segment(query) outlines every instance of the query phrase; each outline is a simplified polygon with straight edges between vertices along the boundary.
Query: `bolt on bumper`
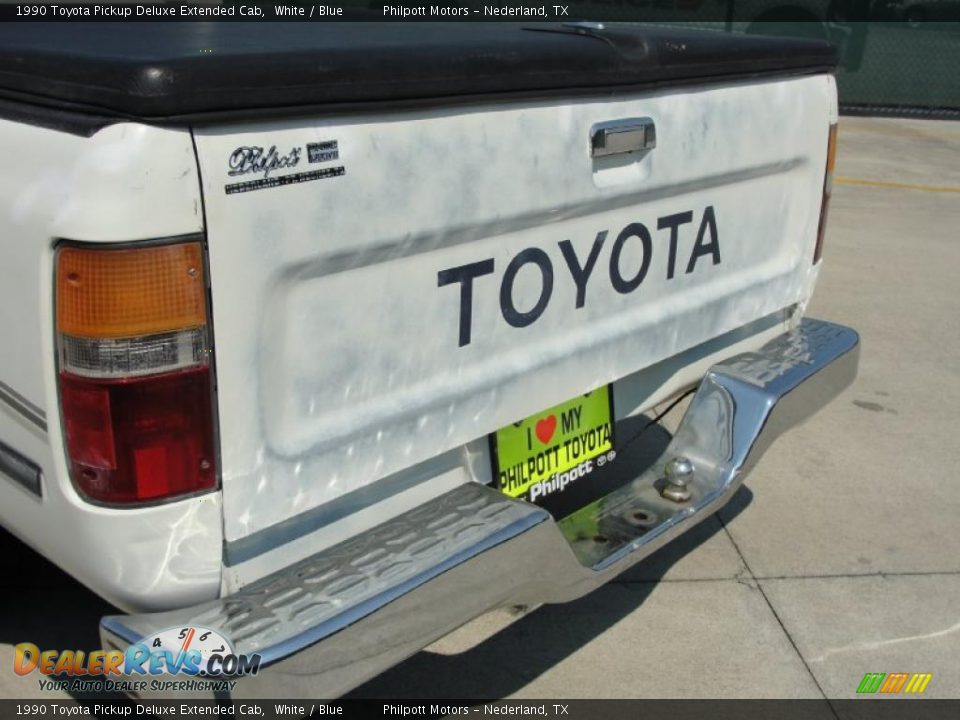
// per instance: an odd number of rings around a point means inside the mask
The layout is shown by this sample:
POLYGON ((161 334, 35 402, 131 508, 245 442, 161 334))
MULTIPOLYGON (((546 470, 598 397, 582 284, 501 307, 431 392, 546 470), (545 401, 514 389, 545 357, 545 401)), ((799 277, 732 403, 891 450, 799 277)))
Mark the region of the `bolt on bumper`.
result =
POLYGON ((557 523, 544 509, 477 484, 464 485, 380 526, 249 585, 236 594, 190 608, 162 613, 103 617, 100 636, 106 649, 123 649, 165 628, 194 626, 214 628, 233 641, 235 653, 261 655, 260 672, 239 678, 231 694, 233 698, 338 697, 486 611, 506 606, 569 601, 590 592, 712 514, 728 502, 762 454, 778 435, 808 418, 848 386, 857 375, 859 335, 847 327, 805 318, 796 329, 781 335, 756 352, 740 354, 712 367, 702 380, 672 441, 656 464, 629 483, 557 523))

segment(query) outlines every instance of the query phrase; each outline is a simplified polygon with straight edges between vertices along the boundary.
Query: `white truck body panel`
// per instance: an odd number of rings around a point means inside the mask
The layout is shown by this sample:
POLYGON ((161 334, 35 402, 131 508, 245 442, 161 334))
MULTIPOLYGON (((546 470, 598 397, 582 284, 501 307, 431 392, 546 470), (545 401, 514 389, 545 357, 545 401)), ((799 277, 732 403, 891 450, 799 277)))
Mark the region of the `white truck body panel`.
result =
MULTIPOLYGON (((803 307, 816 280, 812 259, 824 178, 828 126, 838 116, 833 76, 821 75, 570 101, 542 101, 469 108, 204 127, 195 131, 209 240, 218 369, 225 541, 242 540, 448 452, 460 471, 440 482, 484 481, 487 433, 579 393, 610 383, 765 316, 803 307), (276 147, 277 151, 336 140, 340 157, 298 170, 343 166, 342 176, 228 195, 230 157, 240 146, 276 147), (504 270, 526 247, 543 249, 553 267, 553 290, 541 315, 525 328, 505 323, 498 298, 504 270), (591 160, 588 141, 594 123, 647 116, 656 124, 658 147, 644 154, 591 160), (649 267, 638 289, 626 294, 614 291, 610 277, 611 248, 622 229, 643 222, 653 239, 649 267), (460 285, 437 286, 439 271, 490 259, 496 269, 474 281, 470 343, 460 346, 460 285), (568 239, 583 265, 599 232, 608 231, 579 309, 576 286, 557 243, 568 239), (693 221, 679 228, 674 276, 668 279, 670 229, 657 229, 658 218, 691 211, 693 221), (706 252, 685 272, 700 228, 709 242, 708 208, 712 209, 721 262, 706 252)), ((516 275, 511 298, 520 313, 534 308, 544 286, 539 271, 528 263, 516 275)), ((636 236, 623 245, 622 276, 633 276, 644 261, 636 236)), ((638 412, 664 398, 654 392, 641 407, 617 407, 617 415, 638 412)))
POLYGON ((59 239, 119 242, 198 233, 204 228, 193 145, 188 130, 167 130, 134 123, 113 124, 88 137, 0 119, 0 150, 17 173, 0 173, 0 217, 6 229, 0 275, 1 381, 40 411, 45 428, 30 422, 5 403, 0 403, 0 438, 40 466, 43 474, 41 498, 9 481, 0 482, 0 520, 3 526, 122 608, 163 608, 215 597, 220 587, 222 531, 220 492, 161 505, 119 509, 94 506, 79 497, 68 475, 60 417, 53 321, 53 248, 59 239))

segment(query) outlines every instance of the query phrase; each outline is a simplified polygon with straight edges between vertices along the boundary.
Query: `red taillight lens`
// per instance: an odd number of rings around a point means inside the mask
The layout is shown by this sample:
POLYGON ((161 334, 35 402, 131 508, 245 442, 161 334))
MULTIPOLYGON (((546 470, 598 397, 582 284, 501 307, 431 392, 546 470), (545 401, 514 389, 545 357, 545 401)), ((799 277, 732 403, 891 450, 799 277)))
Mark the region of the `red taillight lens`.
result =
POLYGON ((122 380, 88 380, 63 371, 60 375, 63 411, 72 474, 78 487, 85 495, 103 502, 124 503, 150 501, 214 488, 216 484, 210 400, 209 369, 205 367, 163 375, 122 380))
POLYGON ((829 128, 827 158, 820 214, 813 260, 814 265, 821 260, 823 249, 829 204, 832 191, 832 180, 834 172, 837 144, 837 134, 838 128, 837 124, 831 124, 829 128))
POLYGON ((57 252, 57 317, 61 402, 70 471, 77 489, 90 500, 116 504, 150 502, 213 489, 217 482, 210 362, 202 253, 199 242, 117 249, 65 246, 57 252))

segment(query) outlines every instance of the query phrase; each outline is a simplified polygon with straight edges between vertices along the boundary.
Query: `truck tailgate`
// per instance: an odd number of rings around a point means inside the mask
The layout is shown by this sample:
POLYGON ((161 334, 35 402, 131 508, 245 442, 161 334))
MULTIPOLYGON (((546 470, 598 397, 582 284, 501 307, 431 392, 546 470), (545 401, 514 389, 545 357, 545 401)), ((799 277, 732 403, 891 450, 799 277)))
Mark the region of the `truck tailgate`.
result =
POLYGON ((804 299, 814 272, 812 261, 824 176, 829 121, 837 117, 833 76, 809 75, 570 99, 557 98, 444 109, 416 109, 205 126, 195 129, 209 241, 220 419, 225 538, 241 538, 476 439, 520 419, 804 299), (644 151, 591 158, 590 138, 596 124, 641 118, 655 127, 656 146, 644 151))

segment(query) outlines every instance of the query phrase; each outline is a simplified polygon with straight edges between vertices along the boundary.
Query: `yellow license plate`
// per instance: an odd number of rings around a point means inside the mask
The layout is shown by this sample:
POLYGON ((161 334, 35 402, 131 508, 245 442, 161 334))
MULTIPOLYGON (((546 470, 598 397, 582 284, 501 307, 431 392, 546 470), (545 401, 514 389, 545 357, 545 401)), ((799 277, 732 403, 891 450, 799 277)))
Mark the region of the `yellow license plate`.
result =
POLYGON ((522 497, 535 502, 562 491, 571 483, 584 481, 597 467, 614 456, 613 416, 610 386, 604 386, 503 428, 491 435, 495 482, 501 491, 512 497, 522 497))

